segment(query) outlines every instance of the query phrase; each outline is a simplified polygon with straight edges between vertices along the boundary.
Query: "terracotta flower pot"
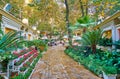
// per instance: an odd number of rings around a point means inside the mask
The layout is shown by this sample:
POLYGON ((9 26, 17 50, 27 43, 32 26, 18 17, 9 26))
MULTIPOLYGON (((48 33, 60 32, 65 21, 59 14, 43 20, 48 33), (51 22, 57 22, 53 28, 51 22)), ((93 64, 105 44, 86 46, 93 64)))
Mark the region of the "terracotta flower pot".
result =
POLYGON ((40 50, 43 51, 44 51, 45 47, 46 46, 40 46, 40 50))

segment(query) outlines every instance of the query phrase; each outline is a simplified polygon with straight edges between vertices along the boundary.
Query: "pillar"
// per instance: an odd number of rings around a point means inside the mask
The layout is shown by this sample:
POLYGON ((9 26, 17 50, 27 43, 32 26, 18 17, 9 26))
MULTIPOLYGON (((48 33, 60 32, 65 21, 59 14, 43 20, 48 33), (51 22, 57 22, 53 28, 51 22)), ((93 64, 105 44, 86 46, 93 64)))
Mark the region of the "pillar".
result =
MULTIPOLYGON (((114 24, 111 25, 112 29, 112 42, 115 43, 116 39, 116 28, 114 24)), ((112 49, 115 49, 115 45, 112 45, 112 49)))

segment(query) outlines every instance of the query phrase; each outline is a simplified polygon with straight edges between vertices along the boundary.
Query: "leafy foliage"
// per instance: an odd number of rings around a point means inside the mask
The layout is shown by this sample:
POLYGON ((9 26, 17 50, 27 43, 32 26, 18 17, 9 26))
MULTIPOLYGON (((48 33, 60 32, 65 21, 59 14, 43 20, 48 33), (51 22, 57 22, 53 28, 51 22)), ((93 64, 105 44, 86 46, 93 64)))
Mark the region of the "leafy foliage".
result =
POLYGON ((33 41, 23 40, 22 40, 18 43, 19 45, 19 47, 28 47, 28 48, 34 45, 33 41))
POLYGON ((18 43, 20 41, 19 37, 20 39, 19 32, 11 31, 13 32, 10 32, 6 34, 5 33, 2 37, 1 35, 0 44, 0 62, 2 65, 2 70, 3 72, 6 71, 8 62, 10 61, 8 60, 11 60, 17 57, 15 56, 10 52, 13 50, 15 50, 17 45, 15 45, 17 41, 18 43))
POLYGON ((95 20, 89 16, 83 16, 85 17, 81 17, 76 21, 80 24, 77 24, 78 27, 87 27, 95 25, 95 20))
POLYGON ((100 37, 99 45, 104 46, 112 46, 112 38, 109 39, 105 37, 101 38, 100 37))
POLYGON ((10 32, 2 36, 0 42, 0 52, 3 53, 4 51, 4 53, 8 51, 10 51, 16 48, 15 47, 16 42, 20 41, 19 38, 20 38, 19 33, 20 32, 12 32, 14 31, 10 32))
POLYGON ((116 0, 115 2, 116 6, 115 4, 112 9, 110 11, 109 15, 112 15, 119 10, 120 10, 120 0, 116 0))
POLYGON ((112 44, 116 46, 116 49, 120 49, 120 40, 119 40, 114 43, 112 44))
POLYGON ((70 47, 66 49, 65 52, 65 53, 75 60, 76 61, 83 65, 87 68, 93 72, 98 75, 102 74, 102 70, 103 71, 107 74, 109 75, 113 74, 117 74, 118 73, 119 75, 120 71, 120 61, 119 63, 120 57, 119 59, 120 55, 120 52, 117 52, 113 51, 115 52, 104 51, 100 51, 95 54, 90 54, 87 56, 81 51, 81 47, 77 47, 80 49, 77 50, 73 48, 70 48, 70 47))
POLYGON ((98 43, 102 35, 101 31, 102 30, 99 29, 95 30, 89 31, 83 34, 82 39, 83 40, 81 40, 83 45, 89 45, 91 48, 94 54, 96 51, 96 46, 98 43), (99 37, 98 38, 98 36, 99 36, 99 37))

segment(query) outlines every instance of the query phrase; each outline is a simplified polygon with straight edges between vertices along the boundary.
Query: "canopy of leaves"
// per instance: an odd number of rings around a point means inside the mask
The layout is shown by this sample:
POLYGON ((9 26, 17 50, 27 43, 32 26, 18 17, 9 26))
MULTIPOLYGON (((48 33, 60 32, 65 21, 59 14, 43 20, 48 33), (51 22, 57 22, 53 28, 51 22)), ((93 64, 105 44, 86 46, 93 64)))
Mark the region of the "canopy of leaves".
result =
MULTIPOLYGON (((46 31, 54 31, 53 27, 57 27, 58 31, 60 31, 65 32, 66 30, 65 14, 66 12, 64 2, 64 0, 29 0, 32 1, 28 4, 25 3, 25 0, 0 0, 0 7, 2 8, 7 4, 5 3, 10 3, 12 6, 12 8, 10 12, 12 14, 18 18, 22 19, 24 18, 28 18, 29 20, 29 25, 32 27, 34 25, 39 27, 37 29, 41 31, 45 30, 46 27, 46 31)), ((71 24, 75 24, 77 21, 78 20, 80 26, 86 26, 84 27, 94 24, 92 19, 91 21, 91 18, 88 18, 89 15, 93 17, 94 17, 96 23, 98 21, 98 17, 102 16, 103 18, 104 19, 115 12, 118 11, 120 6, 119 7, 120 1, 118 0, 68 0, 69 10, 70 10, 69 15, 69 19, 71 24), (89 11, 90 9, 94 9, 93 12, 92 16, 89 11), (82 18, 78 18, 81 17, 82 15, 82 18), (84 12, 84 17, 83 15, 84 12)))

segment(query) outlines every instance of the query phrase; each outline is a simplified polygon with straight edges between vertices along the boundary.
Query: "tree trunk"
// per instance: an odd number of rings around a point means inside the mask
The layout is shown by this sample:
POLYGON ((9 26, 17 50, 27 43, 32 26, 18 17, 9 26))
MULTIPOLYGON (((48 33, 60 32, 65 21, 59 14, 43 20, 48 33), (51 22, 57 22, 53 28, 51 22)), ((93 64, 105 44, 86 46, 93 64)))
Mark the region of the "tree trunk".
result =
POLYGON ((96 53, 96 44, 92 44, 94 45, 91 45, 92 52, 95 53, 96 53))
POLYGON ((83 33, 85 33, 87 29, 85 26, 83 29, 83 33))
POLYGON ((86 3, 86 17, 88 14, 88 0, 86 3))
POLYGON ((82 14, 82 18, 84 15, 84 10, 82 0, 79 0, 81 10, 82 14))
POLYGON ((69 8, 67 0, 65 0, 66 12, 66 22, 68 33, 68 35, 69 45, 72 46, 72 40, 71 29, 68 27, 70 27, 69 22, 69 8))

